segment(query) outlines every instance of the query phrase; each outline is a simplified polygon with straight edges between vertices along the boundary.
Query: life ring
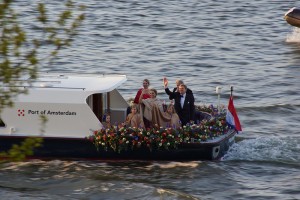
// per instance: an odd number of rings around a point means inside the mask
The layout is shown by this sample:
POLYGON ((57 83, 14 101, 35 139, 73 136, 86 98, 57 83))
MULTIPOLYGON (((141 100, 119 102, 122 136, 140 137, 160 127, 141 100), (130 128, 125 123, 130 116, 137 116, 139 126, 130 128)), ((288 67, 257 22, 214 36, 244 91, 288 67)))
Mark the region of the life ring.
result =
POLYGON ((293 8, 292 8, 285 14, 284 18, 287 22, 288 23, 293 26, 300 28, 300 9, 295 7, 293 8))

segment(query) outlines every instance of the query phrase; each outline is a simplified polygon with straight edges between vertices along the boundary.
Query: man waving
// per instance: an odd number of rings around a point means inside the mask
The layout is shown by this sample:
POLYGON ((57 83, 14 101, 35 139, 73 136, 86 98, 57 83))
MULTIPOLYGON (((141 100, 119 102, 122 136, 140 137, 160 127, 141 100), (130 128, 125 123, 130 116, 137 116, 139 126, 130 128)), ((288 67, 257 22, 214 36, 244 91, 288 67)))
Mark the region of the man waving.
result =
POLYGON ((187 93, 187 86, 183 84, 180 84, 178 88, 178 91, 174 92, 171 92, 168 87, 168 81, 165 77, 163 80, 163 81, 166 93, 169 94, 170 99, 174 99, 175 103, 174 108, 175 106, 176 113, 178 114, 181 121, 182 125, 187 125, 185 124, 189 123, 194 120, 195 111, 194 100, 195 102, 194 97, 192 93, 187 93))

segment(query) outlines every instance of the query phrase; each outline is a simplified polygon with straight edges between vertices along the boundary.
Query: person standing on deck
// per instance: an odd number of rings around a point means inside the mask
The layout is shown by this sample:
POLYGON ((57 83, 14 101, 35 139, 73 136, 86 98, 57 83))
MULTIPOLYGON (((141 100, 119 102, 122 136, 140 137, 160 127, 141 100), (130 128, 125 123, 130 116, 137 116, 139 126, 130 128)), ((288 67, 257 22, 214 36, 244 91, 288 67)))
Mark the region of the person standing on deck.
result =
MULTIPOLYGON (((150 85, 150 81, 148 79, 144 79, 143 82, 143 87, 139 89, 134 99, 134 103, 138 105, 140 105, 141 100, 150 98, 150 91, 149 87, 150 85)), ((150 126, 150 122, 145 118, 143 118, 143 120, 145 127, 149 127, 150 126)))
POLYGON ((126 119, 125 123, 127 127, 143 128, 145 127, 144 124, 142 116, 138 113, 138 106, 139 105, 135 104, 131 106, 131 112, 126 118, 126 119))
POLYGON ((150 92, 149 87, 150 83, 148 79, 144 79, 143 82, 143 88, 140 88, 137 93, 134 99, 134 103, 137 104, 141 103, 140 102, 140 98, 143 99, 151 98, 150 97, 150 92))
MULTIPOLYGON (((183 84, 180 84, 178 88, 178 92, 171 93, 170 96, 175 102, 174 106, 175 106, 176 113, 177 113, 183 126, 190 122, 194 121, 195 109, 194 100, 195 102, 194 97, 192 93, 187 93, 187 86, 183 84)), ((165 77, 164 80, 163 80, 166 93, 168 94, 167 90, 168 91, 170 91, 168 88, 168 81, 165 77)))
MULTIPOLYGON (((185 84, 184 83, 183 81, 178 79, 177 81, 176 79, 176 87, 172 89, 174 90, 172 92, 168 89, 170 88, 165 88, 165 92, 169 95, 169 99, 172 100, 174 99, 175 92, 178 92, 179 91, 179 87, 181 84, 185 84)), ((191 90, 188 88, 187 87, 186 93, 191 94, 194 98, 193 94, 192 90, 191 90)), ((168 81, 167 78, 162 79, 164 80, 164 82, 166 81, 168 85, 168 81)))

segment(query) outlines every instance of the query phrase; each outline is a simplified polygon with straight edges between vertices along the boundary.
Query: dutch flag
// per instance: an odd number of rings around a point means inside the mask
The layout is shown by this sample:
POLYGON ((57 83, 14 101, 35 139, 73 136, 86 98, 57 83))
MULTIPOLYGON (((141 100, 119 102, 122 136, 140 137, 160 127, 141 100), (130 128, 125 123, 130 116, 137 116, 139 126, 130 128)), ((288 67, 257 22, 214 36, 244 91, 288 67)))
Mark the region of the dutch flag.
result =
POLYGON ((226 115, 226 122, 232 126, 238 131, 242 131, 241 125, 237 114, 233 103, 233 97, 231 94, 229 101, 228 107, 226 115))

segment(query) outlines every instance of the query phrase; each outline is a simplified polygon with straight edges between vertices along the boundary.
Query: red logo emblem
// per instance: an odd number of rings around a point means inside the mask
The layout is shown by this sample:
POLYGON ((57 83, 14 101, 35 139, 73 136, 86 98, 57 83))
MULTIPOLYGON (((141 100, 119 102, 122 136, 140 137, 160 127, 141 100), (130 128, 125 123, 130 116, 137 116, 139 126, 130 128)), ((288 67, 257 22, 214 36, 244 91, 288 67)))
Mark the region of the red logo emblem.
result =
POLYGON ((18 116, 25 116, 25 112, 23 108, 22 111, 20 108, 18 111, 18 116))

